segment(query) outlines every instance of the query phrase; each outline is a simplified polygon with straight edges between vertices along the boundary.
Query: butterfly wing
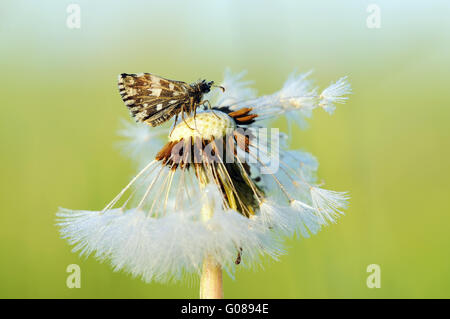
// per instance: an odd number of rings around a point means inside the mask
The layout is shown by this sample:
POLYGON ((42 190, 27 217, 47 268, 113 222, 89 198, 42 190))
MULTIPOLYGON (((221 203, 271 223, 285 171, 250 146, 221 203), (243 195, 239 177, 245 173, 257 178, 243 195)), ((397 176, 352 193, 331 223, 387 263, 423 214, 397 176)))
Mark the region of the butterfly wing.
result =
POLYGON ((166 79, 150 73, 132 74, 123 74, 119 75, 118 85, 120 94, 125 104, 128 108, 135 119, 139 122, 145 122, 153 126, 159 125, 170 119, 174 115, 180 112, 182 105, 189 103, 189 94, 190 86, 185 82, 166 79))

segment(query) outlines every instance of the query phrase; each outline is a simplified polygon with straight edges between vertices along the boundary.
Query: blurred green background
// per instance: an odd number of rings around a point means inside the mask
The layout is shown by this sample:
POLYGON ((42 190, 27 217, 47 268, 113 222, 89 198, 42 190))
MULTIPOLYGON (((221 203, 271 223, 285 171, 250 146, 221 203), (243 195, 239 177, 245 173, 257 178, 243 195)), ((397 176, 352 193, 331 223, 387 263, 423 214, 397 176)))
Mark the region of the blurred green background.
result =
POLYGON ((450 88, 450 3, 446 1, 73 1, 81 6, 81 29, 69 29, 66 25, 68 1, 2 1, 0 5, 1 67, 0 86, 1 196, 0 235, 0 298, 197 298, 198 283, 193 282, 168 285, 146 284, 123 273, 114 273, 108 264, 102 264, 91 258, 79 258, 59 236, 53 220, 58 206, 76 209, 101 209, 126 183, 134 171, 134 165, 120 154, 114 145, 119 139, 116 134, 121 119, 129 116, 117 92, 116 81, 118 73, 149 72, 189 82, 202 77, 219 81, 226 66, 237 72, 246 68, 259 93, 270 93, 278 89, 291 71, 315 69, 314 77, 322 87, 347 74, 355 91, 347 104, 339 107, 333 117, 317 109, 307 131, 295 130, 293 145, 312 152, 320 161, 319 175, 333 190, 348 190, 352 197, 347 214, 337 223, 308 240, 288 240, 289 253, 276 262, 266 259, 263 270, 238 270, 235 280, 225 278, 225 296, 231 298, 450 298, 450 199, 450 88), (82 273, 82 289, 67 289, 65 268, 72 263, 80 264, 82 273), (371 29, 366 26, 367 6, 373 2, 381 7, 381 29, 371 29), (366 285, 368 264, 381 265, 381 289, 369 289, 366 285))

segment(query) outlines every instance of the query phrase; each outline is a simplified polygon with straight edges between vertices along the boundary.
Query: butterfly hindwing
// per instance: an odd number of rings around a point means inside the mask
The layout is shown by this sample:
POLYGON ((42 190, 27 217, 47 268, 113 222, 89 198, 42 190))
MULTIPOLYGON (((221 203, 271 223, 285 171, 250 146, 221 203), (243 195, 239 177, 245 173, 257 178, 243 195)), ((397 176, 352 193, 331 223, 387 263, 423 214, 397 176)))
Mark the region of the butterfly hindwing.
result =
POLYGON ((127 74, 123 73, 119 77, 118 85, 120 94, 125 104, 130 110, 132 115, 137 121, 146 122, 153 126, 159 125, 169 119, 181 109, 182 105, 189 101, 189 85, 185 82, 169 80, 149 73, 135 74, 127 74))

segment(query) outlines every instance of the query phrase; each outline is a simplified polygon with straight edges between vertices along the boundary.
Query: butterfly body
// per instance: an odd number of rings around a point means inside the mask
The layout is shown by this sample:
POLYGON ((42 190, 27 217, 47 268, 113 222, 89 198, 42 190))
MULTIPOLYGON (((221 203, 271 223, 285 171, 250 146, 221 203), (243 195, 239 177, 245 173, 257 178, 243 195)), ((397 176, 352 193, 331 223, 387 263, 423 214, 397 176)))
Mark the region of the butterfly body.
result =
POLYGON ((157 126, 167 121, 174 116, 181 114, 182 118, 185 113, 190 114, 195 113, 196 109, 202 101, 203 95, 209 92, 214 82, 212 81, 208 82, 205 80, 190 84, 180 81, 169 80, 150 73, 132 74, 122 73, 119 77, 118 86, 120 94, 124 102, 137 122, 144 122, 152 126, 157 126))

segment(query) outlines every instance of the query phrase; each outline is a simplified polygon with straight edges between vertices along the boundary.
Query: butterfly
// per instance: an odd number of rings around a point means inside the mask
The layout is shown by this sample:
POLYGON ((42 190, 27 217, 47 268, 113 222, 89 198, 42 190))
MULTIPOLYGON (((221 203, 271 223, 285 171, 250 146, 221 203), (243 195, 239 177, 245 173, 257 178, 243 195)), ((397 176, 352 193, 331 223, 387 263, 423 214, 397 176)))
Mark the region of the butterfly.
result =
POLYGON ((175 115, 175 123, 180 113, 183 120, 185 114, 195 114, 198 106, 208 101, 201 101, 204 94, 210 92, 212 86, 214 86, 214 81, 201 80, 191 84, 185 82, 166 79, 150 73, 130 74, 123 73, 119 75, 118 84, 119 92, 124 102, 137 122, 144 122, 154 127, 162 124, 170 119, 175 115))

